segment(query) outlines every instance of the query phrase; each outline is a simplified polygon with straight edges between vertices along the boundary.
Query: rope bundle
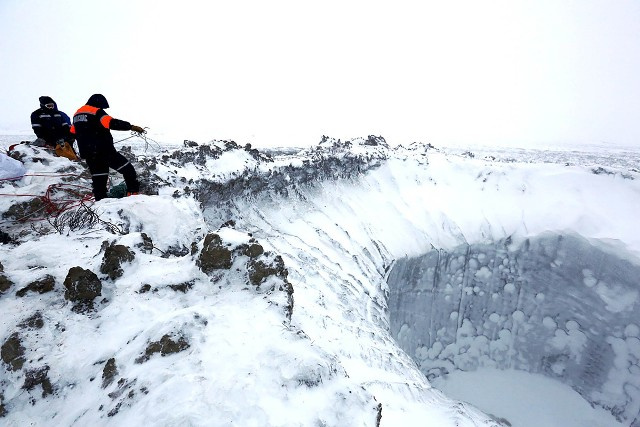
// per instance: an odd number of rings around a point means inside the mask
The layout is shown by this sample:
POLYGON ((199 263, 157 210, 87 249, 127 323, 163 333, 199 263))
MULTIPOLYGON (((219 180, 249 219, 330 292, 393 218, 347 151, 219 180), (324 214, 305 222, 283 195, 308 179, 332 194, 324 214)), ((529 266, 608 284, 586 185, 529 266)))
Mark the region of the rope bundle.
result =
MULTIPOLYGON (((39 200, 43 206, 16 220, 21 222, 46 220, 49 217, 56 217, 65 212, 93 199, 92 189, 89 187, 75 184, 57 183, 48 185, 44 195, 34 194, 22 194, 0 193, 0 196, 11 197, 28 197, 39 200)), ((22 176, 58 177, 67 176, 79 177, 81 175, 71 174, 26 174, 22 176)), ((10 178, 2 179, 2 181, 13 180, 23 178, 21 177, 10 178)))

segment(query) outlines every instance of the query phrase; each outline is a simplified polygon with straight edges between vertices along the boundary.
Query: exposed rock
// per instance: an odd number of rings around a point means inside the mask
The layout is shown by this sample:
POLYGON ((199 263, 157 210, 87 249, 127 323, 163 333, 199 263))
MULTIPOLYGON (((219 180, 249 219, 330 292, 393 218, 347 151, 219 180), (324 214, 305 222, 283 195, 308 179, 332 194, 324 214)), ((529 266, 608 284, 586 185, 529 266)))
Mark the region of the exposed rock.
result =
POLYGON ((599 175, 602 174, 610 175, 614 175, 615 173, 606 169, 602 167, 596 167, 598 168, 593 168, 591 169, 593 174, 599 175))
POLYGON ((182 257, 189 254, 190 253, 190 249, 183 245, 182 246, 174 245, 176 246, 171 246, 164 251, 162 257, 165 258, 169 258, 170 256, 181 257, 182 257))
POLYGON ((252 243, 248 244, 243 244, 238 246, 237 250, 243 255, 247 256, 251 258, 256 258, 264 253, 264 248, 260 245, 256 243, 252 243))
POLYGON ((4 267, 2 263, 0 261, 0 273, 4 272, 4 267))
POLYGON ((288 272, 284 265, 284 261, 280 255, 274 256, 267 251, 260 259, 250 259, 247 265, 248 276, 251 284, 255 286, 259 292, 263 292, 269 294, 275 291, 285 292, 286 297, 286 301, 284 309, 287 317, 290 321, 293 311, 294 302, 293 297, 294 290, 292 284, 287 280, 288 272), (262 286, 267 279, 272 276, 278 277, 279 281, 271 282, 269 287, 262 286))
POLYGON ((143 284, 141 288, 139 289, 138 293, 142 294, 148 292, 152 289, 151 285, 147 284, 143 284))
POLYGON ((185 293, 193 287, 194 283, 193 279, 192 281, 186 282, 185 282, 178 284, 168 285, 168 287, 175 291, 179 291, 183 293, 185 293))
POLYGON ((3 402, 4 400, 4 396, 2 392, 0 392, 0 418, 4 417, 8 412, 3 402))
POLYGON ((162 337, 159 341, 149 343, 145 351, 145 354, 139 357, 134 361, 137 363, 142 363, 148 361, 153 354, 159 353, 163 356, 180 352, 186 349, 190 346, 184 337, 179 337, 175 342, 168 333, 162 337))
POLYGON ((218 269, 229 269, 232 264, 232 252, 227 248, 222 245, 222 240, 218 234, 210 233, 204 238, 204 246, 196 263, 202 271, 208 274, 218 269))
POLYGON ((29 201, 18 203, 13 205, 5 212, 2 215, 3 218, 8 218, 13 219, 19 221, 23 221, 28 219, 33 216, 37 215, 44 210, 45 206, 40 198, 34 198, 29 201))
POLYGON ((116 365, 115 358, 110 358, 106 363, 103 369, 102 380, 103 380, 102 387, 103 389, 110 385, 118 374, 118 370, 116 365))
POLYGON ((122 276, 123 272, 121 266, 123 262, 130 262, 134 260, 135 256, 126 245, 111 245, 106 247, 102 263, 100 268, 100 272, 107 275, 112 281, 122 276))
POLYGON ((13 284, 13 282, 7 278, 4 274, 0 274, 0 294, 1 294, 7 291, 13 284))
POLYGON ((188 163, 193 163, 199 165, 205 165, 208 159, 215 159, 219 158, 223 151, 220 147, 209 145, 199 145, 197 146, 193 146, 188 150, 184 149, 176 151, 169 155, 162 156, 162 162, 177 165, 188 163))
POLYGON ((487 413, 487 414, 490 418, 496 422, 497 422, 500 427, 512 427, 512 424, 506 419, 505 418, 496 416, 490 413, 487 413))
POLYGON ((40 385, 42 389, 42 396, 43 398, 50 394, 53 394, 53 387, 47 374, 50 368, 46 365, 41 368, 27 371, 25 376, 25 380, 24 384, 22 388, 29 391, 40 385))
POLYGON ((153 242, 151 238, 145 233, 141 233, 142 243, 137 244, 136 247, 141 249, 143 253, 151 254, 154 248, 153 242))
POLYGON ((52 291, 55 286, 55 278, 50 275, 46 275, 44 278, 33 282, 16 292, 17 297, 22 297, 26 295, 28 291, 36 292, 40 294, 52 291))
POLYGON ((284 266, 284 262, 281 256, 277 255, 271 260, 263 261, 265 260, 250 260, 248 264, 249 279, 251 284, 258 286, 268 277, 274 275, 284 279, 288 276, 288 272, 284 266))
POLYGON ((72 267, 69 271, 64 283, 66 289, 65 298, 70 301, 78 303, 81 305, 87 305, 91 306, 93 301, 96 297, 101 295, 102 285, 96 274, 89 270, 84 269, 80 267, 72 267))
MULTIPOLYGON (((117 389, 107 394, 116 404, 108 411, 107 416, 112 417, 119 413, 120 410, 124 408, 129 408, 134 404, 137 393, 144 395, 148 394, 148 388, 144 386, 137 389, 135 387, 137 379, 129 380, 125 378, 120 378, 117 383, 117 389)), ((104 406, 100 406, 99 410, 103 410, 104 406)))
POLYGON ((381 145, 387 147, 388 147, 388 144, 387 144, 385 139, 381 136, 379 136, 369 135, 367 139, 364 143, 364 145, 375 146, 381 145))
POLYGON ((117 389, 109 393, 108 396, 112 399, 116 399, 123 395, 125 391, 129 390, 136 384, 137 380, 135 379, 130 381, 125 378, 120 378, 117 383, 117 389))
POLYGON ((22 344, 18 333, 14 333, 7 339, 0 349, 0 356, 3 362, 7 364, 11 370, 17 370, 21 369, 25 361, 24 357, 25 350, 22 344))
POLYGON ((220 226, 221 228, 224 227, 234 228, 236 225, 236 224, 235 220, 231 219, 229 219, 220 226))
MULTIPOLYGON (((8 156, 23 163, 24 163, 24 160, 27 156, 28 155, 20 150, 18 150, 14 149, 7 153, 8 156)), ((29 143, 29 141, 22 141, 22 143, 29 143)), ((38 151, 33 150, 36 152, 38 151)))
MULTIPOLYGON (((382 137, 373 137, 369 142, 380 146, 374 153, 360 154, 351 153, 351 142, 339 143, 331 148, 319 146, 306 152, 310 159, 303 161, 302 165, 290 165, 278 167, 263 173, 247 170, 223 183, 204 179, 198 181, 192 194, 205 206, 220 206, 237 197, 249 197, 264 194, 268 192, 286 197, 291 194, 297 194, 299 187, 306 186, 314 186, 325 180, 349 179, 358 176, 371 169, 379 167, 387 156, 384 151, 389 148, 382 137)), ((270 161, 261 157, 259 161, 270 161)))
POLYGON ((37 312, 31 316, 23 321, 18 326, 22 328, 35 329, 41 329, 44 325, 44 323, 41 312, 37 312))
POLYGON ((294 291, 293 285, 287 280, 285 279, 282 285, 277 289, 286 293, 287 297, 287 305, 285 308, 285 313, 288 319, 291 320, 294 305, 294 301, 293 297, 294 291))

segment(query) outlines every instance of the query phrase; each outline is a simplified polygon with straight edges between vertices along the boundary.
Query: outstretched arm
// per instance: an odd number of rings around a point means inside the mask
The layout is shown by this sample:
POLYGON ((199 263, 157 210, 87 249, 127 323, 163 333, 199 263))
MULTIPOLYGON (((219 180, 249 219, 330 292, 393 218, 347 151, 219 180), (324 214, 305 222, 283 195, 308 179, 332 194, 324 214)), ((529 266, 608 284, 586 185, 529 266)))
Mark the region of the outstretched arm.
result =
POLYGON ((140 133, 145 133, 145 131, 142 127, 130 124, 129 122, 113 118, 107 114, 104 110, 100 109, 97 114, 100 121, 103 126, 108 129, 115 130, 120 130, 124 131, 129 130, 140 133))
POLYGON ((100 109, 97 114, 98 118, 103 126, 108 129, 115 130, 120 130, 122 131, 131 130, 132 125, 129 122, 113 118, 107 114, 104 110, 100 109))

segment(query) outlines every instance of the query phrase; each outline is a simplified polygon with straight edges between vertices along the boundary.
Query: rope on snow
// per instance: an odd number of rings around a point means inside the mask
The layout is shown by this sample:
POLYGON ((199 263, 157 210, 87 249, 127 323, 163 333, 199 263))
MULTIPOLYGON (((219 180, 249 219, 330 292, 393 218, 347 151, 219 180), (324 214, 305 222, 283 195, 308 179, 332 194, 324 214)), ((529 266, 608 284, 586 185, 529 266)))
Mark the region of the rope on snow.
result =
MULTIPOLYGON (((16 220, 20 222, 45 220, 51 216, 57 217, 62 213, 78 206, 93 199, 92 189, 85 186, 74 184, 58 183, 56 184, 50 184, 47 188, 44 195, 32 194, 0 193, 0 196, 13 197, 29 197, 33 199, 37 199, 42 203, 42 207, 30 212, 26 215, 16 220), (34 217, 41 214, 46 214, 42 217, 34 217)), ((76 174, 26 174, 22 176, 60 177, 63 176, 71 176, 76 177, 81 176, 76 174)), ((2 179, 2 181, 21 178, 23 177, 2 179)))

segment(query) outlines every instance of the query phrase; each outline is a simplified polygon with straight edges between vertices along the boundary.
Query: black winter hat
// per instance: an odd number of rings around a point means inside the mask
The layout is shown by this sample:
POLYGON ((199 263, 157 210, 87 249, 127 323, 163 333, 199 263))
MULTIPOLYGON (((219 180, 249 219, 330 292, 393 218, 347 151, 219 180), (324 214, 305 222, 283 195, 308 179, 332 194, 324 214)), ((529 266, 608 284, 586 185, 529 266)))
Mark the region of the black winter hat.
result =
POLYGON ((105 109, 110 107, 109 106, 109 105, 106 98, 101 94, 93 94, 89 99, 86 104, 94 107, 99 108, 105 109))
POLYGON ((40 105, 43 109, 44 108, 46 104, 53 103, 55 109, 57 106, 55 102, 51 97, 47 96, 40 96, 39 99, 40 105))

